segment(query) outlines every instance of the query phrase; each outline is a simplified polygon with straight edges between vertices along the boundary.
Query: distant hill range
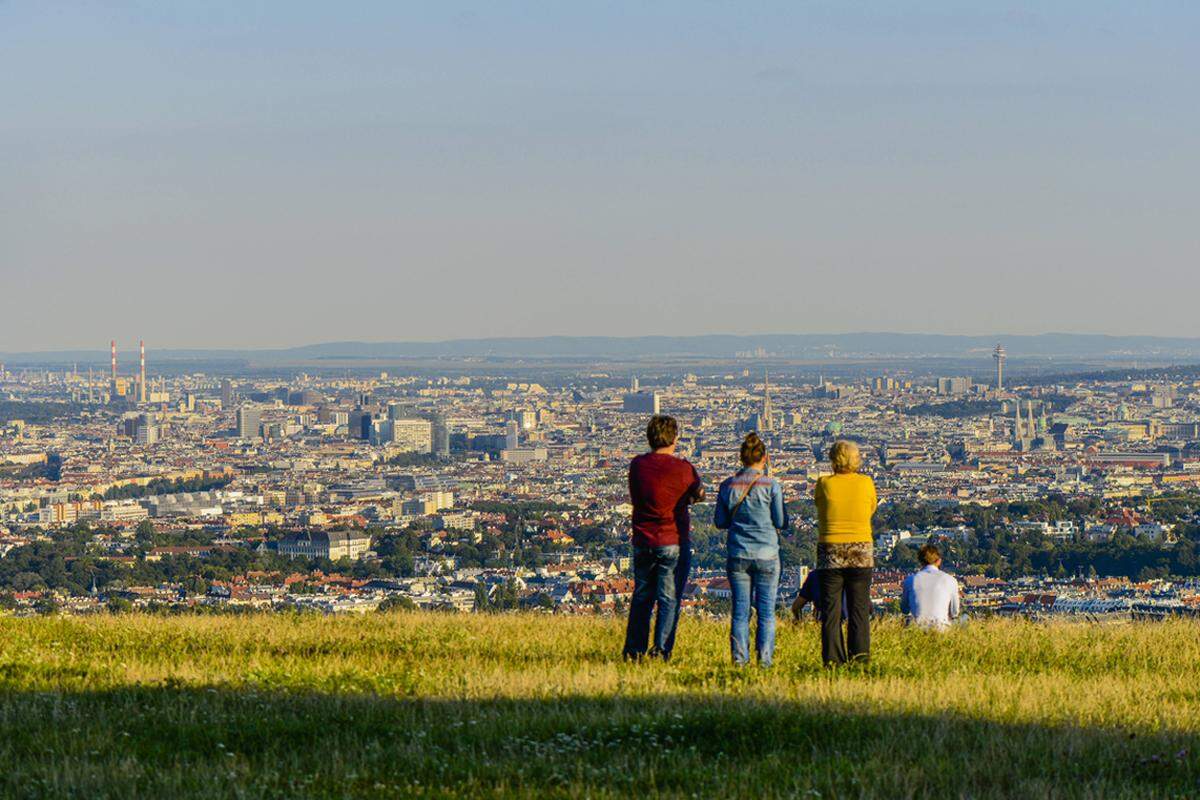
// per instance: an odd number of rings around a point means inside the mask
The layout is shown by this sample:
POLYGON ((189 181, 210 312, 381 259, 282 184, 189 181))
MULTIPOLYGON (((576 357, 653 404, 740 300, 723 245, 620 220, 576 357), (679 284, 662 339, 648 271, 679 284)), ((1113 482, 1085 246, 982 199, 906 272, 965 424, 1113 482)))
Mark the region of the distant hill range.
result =
MULTIPOLYGON (((1064 334, 967 336, 870 332, 872 333, 611 337, 574 337, 562 336, 515 338, 461 339, 430 342, 334 342, 279 349, 156 349, 148 342, 152 359, 208 362, 233 361, 263 364, 284 364, 300 362, 455 357, 514 358, 620 358, 677 357, 728 358, 760 351, 768 356, 797 359, 930 358, 988 357, 996 343, 1003 343, 1010 358, 1052 358, 1180 360, 1200 359, 1200 338, 1064 334)), ((108 351, 90 350, 13 353, 0 353, 0 359, 10 364, 33 363, 107 363, 108 351)), ((123 364, 133 363, 128 348, 120 353, 123 364)))

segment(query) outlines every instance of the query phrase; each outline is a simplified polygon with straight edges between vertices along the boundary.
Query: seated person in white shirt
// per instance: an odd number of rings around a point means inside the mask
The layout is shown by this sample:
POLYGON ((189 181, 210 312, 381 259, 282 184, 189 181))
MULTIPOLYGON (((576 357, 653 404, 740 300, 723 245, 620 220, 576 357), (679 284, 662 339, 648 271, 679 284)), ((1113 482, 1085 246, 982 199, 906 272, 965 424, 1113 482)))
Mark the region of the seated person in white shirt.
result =
POLYGON ((943 630, 949 627, 952 620, 960 615, 960 596, 958 583, 955 578, 941 571, 942 558, 938 547, 927 543, 918 550, 918 558, 924 568, 904 579, 901 598, 901 611, 907 615, 913 624, 935 630, 943 630))

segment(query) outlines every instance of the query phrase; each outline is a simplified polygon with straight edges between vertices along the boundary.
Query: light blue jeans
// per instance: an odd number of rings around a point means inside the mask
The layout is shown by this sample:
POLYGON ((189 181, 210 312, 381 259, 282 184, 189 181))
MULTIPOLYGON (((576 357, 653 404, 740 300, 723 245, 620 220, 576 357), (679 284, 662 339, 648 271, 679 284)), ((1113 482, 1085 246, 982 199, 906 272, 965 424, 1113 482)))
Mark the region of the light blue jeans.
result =
POLYGON ((732 623, 730 640, 732 660, 737 665, 749 664, 749 624, 751 605, 755 610, 757 621, 755 647, 759 664, 765 667, 772 664, 775 641, 775 609, 780 573, 780 563, 778 557, 771 559, 728 558, 727 563, 727 574, 732 590, 732 623))

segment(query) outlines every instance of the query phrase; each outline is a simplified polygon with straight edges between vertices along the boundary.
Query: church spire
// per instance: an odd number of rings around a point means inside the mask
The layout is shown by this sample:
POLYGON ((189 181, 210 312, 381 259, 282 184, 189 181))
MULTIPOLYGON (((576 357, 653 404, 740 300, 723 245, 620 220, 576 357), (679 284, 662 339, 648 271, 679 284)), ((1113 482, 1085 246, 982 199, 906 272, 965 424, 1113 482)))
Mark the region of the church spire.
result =
POLYGON ((764 369, 764 391, 761 418, 761 426, 764 431, 771 431, 773 428, 773 412, 771 400, 769 381, 769 373, 764 369))

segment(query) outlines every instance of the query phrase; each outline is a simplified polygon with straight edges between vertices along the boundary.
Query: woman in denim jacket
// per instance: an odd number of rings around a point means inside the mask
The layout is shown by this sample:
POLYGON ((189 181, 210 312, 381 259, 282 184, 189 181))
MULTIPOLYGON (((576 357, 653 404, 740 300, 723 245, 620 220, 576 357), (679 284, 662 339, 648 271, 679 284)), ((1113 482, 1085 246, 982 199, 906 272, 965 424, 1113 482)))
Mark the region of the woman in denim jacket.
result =
POLYGON ((790 527, 781 485, 768 474, 767 447, 753 431, 745 437, 739 453, 743 468, 720 485, 714 513, 714 526, 727 530, 727 573, 732 592, 731 656, 735 665, 749 664, 749 617, 752 604, 758 617, 755 645, 759 666, 771 666, 775 641, 775 607, 780 575, 778 531, 790 527))

